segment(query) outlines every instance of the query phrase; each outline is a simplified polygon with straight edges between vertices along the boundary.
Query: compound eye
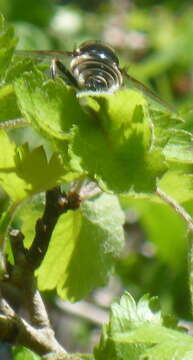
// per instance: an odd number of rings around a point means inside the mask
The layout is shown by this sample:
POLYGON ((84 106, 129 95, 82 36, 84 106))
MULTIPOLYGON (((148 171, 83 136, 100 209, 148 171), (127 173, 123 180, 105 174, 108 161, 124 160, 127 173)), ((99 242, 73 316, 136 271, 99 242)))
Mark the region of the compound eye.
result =
POLYGON ((108 44, 98 41, 87 41, 89 42, 85 42, 82 44, 80 46, 76 51, 77 55, 89 54, 89 55, 97 58, 115 63, 118 65, 119 63, 118 57, 116 55, 114 49, 109 46, 108 44))

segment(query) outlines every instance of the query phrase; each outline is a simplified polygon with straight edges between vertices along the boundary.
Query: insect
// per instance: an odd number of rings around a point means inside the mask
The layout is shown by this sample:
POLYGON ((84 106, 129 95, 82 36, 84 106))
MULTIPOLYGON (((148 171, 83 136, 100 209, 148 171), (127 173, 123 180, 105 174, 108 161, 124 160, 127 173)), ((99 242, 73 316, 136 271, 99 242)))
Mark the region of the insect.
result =
POLYGON ((129 87, 133 86, 147 95, 153 100, 171 111, 175 111, 173 107, 164 101, 150 89, 133 77, 127 74, 126 70, 119 67, 119 60, 113 48, 107 44, 103 42, 95 40, 91 40, 83 43, 72 51, 36 50, 29 51, 21 50, 16 51, 16 55, 42 58, 47 57, 52 58, 51 62, 50 71, 52 77, 61 76, 67 84, 74 87, 80 92, 84 91, 98 93, 112 93, 124 86, 129 87), (60 61, 66 57, 71 58, 70 65, 70 70, 60 61))

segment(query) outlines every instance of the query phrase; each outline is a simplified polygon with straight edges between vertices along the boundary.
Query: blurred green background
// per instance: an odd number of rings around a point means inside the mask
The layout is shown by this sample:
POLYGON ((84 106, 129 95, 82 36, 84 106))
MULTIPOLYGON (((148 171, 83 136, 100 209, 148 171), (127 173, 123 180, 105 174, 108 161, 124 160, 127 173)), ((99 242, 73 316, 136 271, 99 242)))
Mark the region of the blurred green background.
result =
MULTIPOLYGON (((63 0, 0 0, 0 10, 8 21, 14 24, 18 40, 18 49, 71 49, 85 40, 98 39, 104 40, 113 46, 120 58, 121 66, 128 66, 131 74, 150 86, 164 99, 176 105, 177 108, 191 108, 193 100, 193 6, 192 1, 167 0, 161 1, 152 0, 148 1, 110 0, 106 1, 98 0, 67 1, 63 0)), ((126 236, 126 245, 122 256, 117 263, 115 274, 110 283, 105 289, 99 289, 92 293, 88 300, 99 307, 107 308, 113 299, 121 295, 124 289, 130 291, 136 300, 145 293, 159 296, 165 315, 172 314, 186 320, 191 320, 191 308, 188 289, 188 265, 187 254, 188 244, 185 225, 171 209, 164 205, 141 199, 135 200, 122 197, 121 202, 126 214, 125 232, 126 236)), ((76 317, 62 316, 56 304, 55 294, 45 294, 59 340, 64 343, 68 350, 75 351, 87 350, 97 341, 98 335, 97 324, 84 320, 80 320, 76 317)), ((182 204, 193 214, 193 201, 182 204)))

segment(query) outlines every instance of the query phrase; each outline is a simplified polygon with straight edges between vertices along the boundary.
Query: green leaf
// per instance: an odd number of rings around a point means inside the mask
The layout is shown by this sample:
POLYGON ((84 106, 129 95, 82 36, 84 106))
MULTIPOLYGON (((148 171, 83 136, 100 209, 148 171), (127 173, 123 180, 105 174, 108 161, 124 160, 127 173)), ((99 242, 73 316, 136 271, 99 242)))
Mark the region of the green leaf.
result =
POLYGON ((87 96, 80 99, 82 107, 76 98, 74 90, 65 87, 62 81, 51 81, 43 82, 44 78, 37 72, 25 74, 23 78, 16 81, 15 87, 22 113, 41 134, 52 141, 75 172, 86 174, 97 181, 104 189, 119 192, 126 192, 133 188, 138 192, 153 192, 156 187, 156 181, 166 170, 163 156, 160 151, 152 146, 151 124, 145 99, 140 93, 129 90, 122 90, 113 95, 102 95, 89 98, 87 96))
POLYGON ((163 177, 159 180, 158 185, 158 187, 162 189, 166 194, 168 194, 179 203, 183 203, 193 199, 193 175, 192 170, 193 170, 192 166, 190 166, 186 168, 181 167, 180 169, 179 165, 177 169, 174 168, 165 173, 163 177))
POLYGON ((104 326, 100 343, 95 350, 95 360, 110 360, 114 359, 119 360, 126 360, 130 359, 135 360, 184 360, 191 359, 193 354, 193 340, 191 336, 184 334, 179 331, 172 329, 166 327, 160 313, 152 311, 152 299, 148 299, 148 297, 143 297, 136 305, 132 297, 127 292, 121 299, 120 304, 113 304, 111 308, 110 319, 109 323, 104 326))
POLYGON ((25 72, 33 70, 34 67, 32 59, 27 58, 27 59, 25 58, 21 60, 20 58, 18 61, 18 59, 14 57, 14 60, 10 65, 6 73, 6 77, 5 78, 6 82, 11 82, 15 80, 20 77, 25 72))
POLYGON ((42 290, 57 288, 57 292, 61 297, 72 301, 76 301, 84 297, 93 287, 104 285, 110 275, 115 257, 117 257, 122 247, 124 237, 122 225, 124 221, 124 217, 116 197, 111 195, 104 194, 91 201, 86 201, 79 210, 68 212, 61 217, 54 231, 51 242, 43 263, 37 271, 38 281, 38 287, 42 290))
POLYGON ((163 157, 158 149, 151 147, 151 125, 147 109, 147 104, 143 96, 139 93, 129 90, 122 90, 113 95, 94 96, 93 99, 97 105, 93 114, 93 119, 86 123, 81 122, 78 127, 74 127, 74 135, 72 143, 70 147, 70 154, 72 158, 71 164, 75 169, 85 171, 93 177, 98 180, 99 184, 106 190, 110 190, 118 192, 126 192, 132 189, 138 192, 152 192, 155 190, 157 177, 161 176, 166 169, 163 157))
POLYGON ((167 159, 171 161, 176 161, 184 163, 193 163, 193 154, 192 147, 193 137, 192 133, 181 130, 179 130, 175 129, 171 135, 171 136, 164 148, 163 152, 167 159))
MULTIPOLYGON (((192 172, 193 170, 192 165, 185 165, 185 166, 178 164, 170 164, 170 169, 158 180, 157 185, 161 189, 167 194, 174 199, 179 203, 183 203, 189 201, 193 199, 193 176, 192 172)), ((131 191, 127 194, 122 196, 123 206, 126 201, 127 197, 130 201, 131 198, 140 199, 145 199, 149 200, 153 202, 159 203, 162 201, 158 197, 153 194, 141 193, 136 193, 135 191, 131 191)))
POLYGON ((154 112, 153 116, 153 120, 155 127, 155 143, 163 148, 163 152, 167 160, 184 164, 185 163, 192 164, 193 160, 192 142, 193 140, 192 130, 190 126, 191 119, 189 122, 190 129, 188 129, 187 123, 184 119, 187 114, 182 114, 183 118, 179 116, 173 117, 166 114, 159 115, 154 112))
POLYGON ((13 223, 16 228, 20 228, 22 232, 25 236, 24 241, 25 247, 28 248, 30 247, 35 236, 35 226, 37 221, 42 215, 44 210, 45 198, 45 194, 43 193, 39 193, 23 203, 22 202, 22 206, 19 207, 14 215, 13 223))
POLYGON ((9 245, 7 246, 8 231, 9 227, 10 224, 13 218, 13 215, 15 210, 15 206, 13 204, 13 207, 9 206, 7 206, 7 209, 1 214, 0 221, 0 277, 3 278, 3 276, 6 272, 5 257, 5 253, 9 254, 9 260, 13 261, 12 260, 12 253, 11 249, 9 245))
POLYGON ((10 197, 14 203, 20 202, 38 192, 54 187, 57 183, 65 180, 67 175, 67 180, 71 179, 71 175, 65 171, 62 160, 57 154, 53 154, 49 162, 48 161, 44 150, 41 146, 30 151, 26 144, 17 148, 15 144, 11 142, 8 136, 5 132, 1 131, 0 134, 0 184, 10 197))
POLYGON ((29 145, 25 144, 17 148, 16 163, 16 171, 17 175, 25 181, 28 186, 28 192, 35 193, 43 191, 51 188, 55 186, 63 180, 67 179, 71 179, 70 175, 65 177, 66 173, 61 157, 55 153, 52 156, 48 162, 48 160, 44 148, 40 146, 30 151, 28 146, 29 145))
POLYGON ((26 197, 26 192, 25 187, 26 185, 24 181, 16 175, 16 167, 15 160, 16 148, 15 144, 11 142, 8 136, 5 132, 1 131, 0 134, 0 185, 6 192, 10 197, 14 203, 16 203, 20 201, 26 197))
POLYGON ((193 169, 192 165, 193 159, 192 143, 193 139, 192 132, 193 128, 192 115, 188 112, 184 112, 182 116, 178 115, 161 114, 154 111, 152 117, 154 125, 155 145, 162 148, 163 153, 167 160, 169 169, 158 182, 158 186, 162 189, 179 203, 191 200, 193 196, 193 188, 192 173, 193 169))
POLYGON ((0 76, 2 77, 5 73, 9 66, 13 53, 16 44, 16 40, 14 37, 13 27, 9 26, 8 27, 5 23, 2 15, 0 15, 1 16, 0 23, 0 76))
POLYGON ((74 90, 66 87, 61 80, 55 81, 50 80, 46 82, 42 74, 34 69, 33 73, 28 73, 24 74, 23 78, 19 79, 15 82, 15 88, 21 110, 24 115, 35 128, 44 136, 51 140, 56 139, 69 140, 72 124, 76 123, 77 119, 79 121, 86 116, 83 111, 77 99, 74 95, 74 90))
POLYGON ((13 359, 14 360, 40 360, 40 356, 36 355, 35 353, 28 349, 24 347, 14 347, 12 351, 13 359))
POLYGON ((0 117, 0 122, 6 121, 8 120, 15 119, 21 116, 21 115, 20 111, 18 107, 17 100, 15 93, 14 93, 12 85, 6 85, 0 88, 0 110, 1 108, 0 117))

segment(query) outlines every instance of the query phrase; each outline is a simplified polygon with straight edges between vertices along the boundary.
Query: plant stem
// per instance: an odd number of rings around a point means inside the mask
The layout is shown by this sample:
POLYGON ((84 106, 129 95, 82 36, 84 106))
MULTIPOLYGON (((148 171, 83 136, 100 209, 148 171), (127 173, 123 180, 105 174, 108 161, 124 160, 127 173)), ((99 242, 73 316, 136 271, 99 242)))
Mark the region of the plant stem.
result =
POLYGON ((163 192, 161 189, 157 188, 156 194, 165 202, 173 208, 176 212, 177 213, 181 216, 188 226, 188 228, 192 233, 193 231, 193 219, 187 211, 172 198, 163 192))

